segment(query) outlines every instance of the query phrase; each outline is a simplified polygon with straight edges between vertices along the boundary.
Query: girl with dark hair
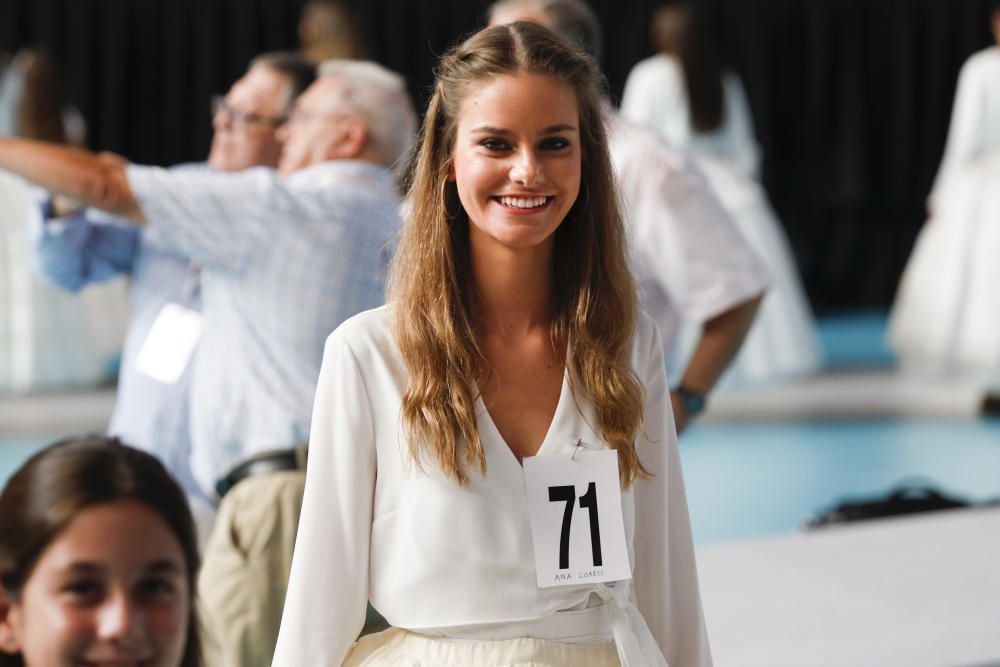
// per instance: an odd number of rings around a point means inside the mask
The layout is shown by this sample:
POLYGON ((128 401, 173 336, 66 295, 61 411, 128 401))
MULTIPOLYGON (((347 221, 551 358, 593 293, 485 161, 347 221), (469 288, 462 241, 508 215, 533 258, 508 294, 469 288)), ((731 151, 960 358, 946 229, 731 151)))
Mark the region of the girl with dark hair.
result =
POLYGON ((303 509, 274 665, 631 665, 710 665, 690 530, 658 332, 652 322, 638 312, 600 106, 598 65, 539 26, 520 22, 482 30, 443 56, 425 119, 410 191, 411 208, 392 270, 388 305, 346 321, 328 340, 315 402, 303 509), (369 600, 393 627, 355 642, 369 600))
POLYGON ((155 457, 108 438, 95 437, 60 442, 31 457, 10 479, 0 496, 0 667, 67 667, 79 665, 131 664, 155 667, 201 667, 198 624, 194 612, 194 589, 199 560, 193 521, 182 491, 155 457))
MULTIPOLYGON (((771 272, 772 282, 740 351, 723 380, 723 384, 756 384, 812 372, 820 367, 822 358, 815 326, 789 244, 758 180, 759 154, 746 97, 737 76, 724 70, 712 39, 705 28, 701 14, 677 0, 661 5, 654 15, 651 34, 659 53, 635 65, 626 82, 621 109, 623 117, 657 131, 668 143, 691 154, 743 234, 771 272)), ((692 330, 681 337, 694 341, 696 332, 692 330)))

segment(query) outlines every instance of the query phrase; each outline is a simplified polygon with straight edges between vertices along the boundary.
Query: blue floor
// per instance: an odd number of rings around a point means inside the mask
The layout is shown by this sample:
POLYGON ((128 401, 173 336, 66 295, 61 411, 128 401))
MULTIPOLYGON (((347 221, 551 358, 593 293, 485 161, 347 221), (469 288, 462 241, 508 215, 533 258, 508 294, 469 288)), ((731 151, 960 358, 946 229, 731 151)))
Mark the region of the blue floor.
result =
POLYGON ((884 311, 871 310, 824 316, 819 322, 819 335, 828 368, 888 367, 896 363, 896 358, 885 342, 887 315, 884 311))
POLYGON ((917 478, 933 483, 939 490, 974 501, 1000 497, 1000 420, 984 421, 903 421, 758 424, 754 423, 696 424, 681 438, 681 452, 695 540, 701 544, 786 533, 797 529, 817 513, 845 499, 884 494, 902 480, 917 478))

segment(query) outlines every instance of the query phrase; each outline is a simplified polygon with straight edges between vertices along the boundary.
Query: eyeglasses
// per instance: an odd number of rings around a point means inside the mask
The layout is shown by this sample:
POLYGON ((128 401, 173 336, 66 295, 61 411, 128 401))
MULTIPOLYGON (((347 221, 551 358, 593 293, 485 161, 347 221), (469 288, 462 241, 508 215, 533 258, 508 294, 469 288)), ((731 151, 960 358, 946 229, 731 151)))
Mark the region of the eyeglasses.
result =
POLYGON ((211 101, 211 112, 213 118, 223 113, 229 117, 235 126, 239 126, 256 125, 271 128, 277 128, 283 124, 288 120, 288 116, 269 116, 240 110, 230 105, 222 95, 214 95, 211 101))

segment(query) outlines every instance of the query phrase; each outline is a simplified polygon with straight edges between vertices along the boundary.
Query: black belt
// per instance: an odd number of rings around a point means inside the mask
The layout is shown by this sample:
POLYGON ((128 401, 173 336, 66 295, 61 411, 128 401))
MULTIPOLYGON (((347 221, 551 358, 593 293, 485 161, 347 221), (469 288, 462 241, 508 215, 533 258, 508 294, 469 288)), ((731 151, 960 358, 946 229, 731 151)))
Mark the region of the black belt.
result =
POLYGON ((234 468, 225 476, 216 482, 215 488, 219 501, 239 482, 251 476, 273 472, 300 469, 299 457, 294 449, 289 449, 262 453, 252 457, 241 463, 234 468))

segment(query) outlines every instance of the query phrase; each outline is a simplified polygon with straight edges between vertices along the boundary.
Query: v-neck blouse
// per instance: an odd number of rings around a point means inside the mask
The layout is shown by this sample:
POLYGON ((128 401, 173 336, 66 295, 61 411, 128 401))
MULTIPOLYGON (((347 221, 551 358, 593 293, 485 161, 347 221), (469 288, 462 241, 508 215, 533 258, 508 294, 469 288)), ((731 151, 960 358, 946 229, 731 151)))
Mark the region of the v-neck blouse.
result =
MULTIPOLYGON (((658 331, 648 316, 641 319, 634 338, 632 362, 646 392, 646 423, 636 447, 652 479, 639 481, 623 494, 623 511, 634 584, 614 587, 592 584, 541 589, 537 586, 522 468, 479 399, 477 421, 486 456, 487 475, 472 471, 463 487, 439 473, 430 460, 419 466, 412 459, 401 420, 401 400, 408 372, 391 333, 388 306, 348 319, 328 339, 316 393, 305 494, 274 666, 340 666, 362 626, 368 599, 392 626, 432 636, 487 640, 531 636, 565 642, 612 641, 609 622, 594 622, 594 601, 611 600, 609 589, 632 614, 635 635, 650 637, 672 667, 711 664, 697 581, 691 533, 658 331)), ((538 456, 571 456, 578 440, 605 448, 590 402, 573 394, 565 375, 559 400, 538 456)), ((649 657, 648 665, 664 665, 662 656, 649 657)))

